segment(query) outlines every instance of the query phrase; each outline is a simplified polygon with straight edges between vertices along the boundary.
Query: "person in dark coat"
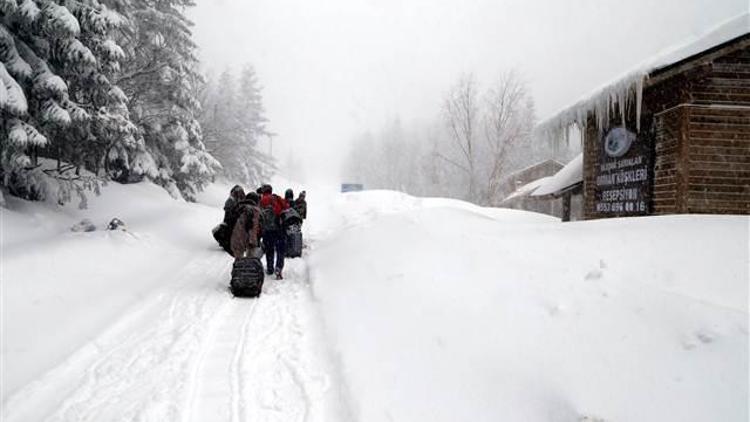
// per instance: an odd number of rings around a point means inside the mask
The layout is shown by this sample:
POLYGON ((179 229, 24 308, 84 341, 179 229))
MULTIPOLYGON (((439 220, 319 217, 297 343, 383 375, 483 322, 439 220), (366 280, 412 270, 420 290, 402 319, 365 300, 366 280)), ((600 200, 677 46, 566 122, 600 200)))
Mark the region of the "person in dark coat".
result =
POLYGON ((306 218, 307 207, 306 198, 306 191, 301 191, 298 197, 294 202, 293 206, 303 220, 307 219, 306 218))
POLYGON ((232 229, 231 239, 230 243, 233 256, 237 259, 246 256, 252 256, 260 245, 261 231, 261 212, 258 206, 258 195, 251 191, 247 196, 238 203, 236 207, 238 217, 232 229))
POLYGON ((290 207, 294 208, 294 194, 292 189, 290 188, 285 191, 285 193, 284 198, 289 206, 290 207))
POLYGON ((236 209, 235 209, 239 202, 245 199, 245 194, 243 189, 240 185, 235 185, 230 192, 229 198, 225 201, 224 208, 223 207, 225 213, 224 218, 224 222, 228 225, 230 229, 234 226, 234 222, 237 218, 236 209))
POLYGON ((282 272, 284 267, 284 260, 286 252, 286 237, 281 224, 281 215, 283 211, 289 207, 285 199, 273 194, 271 185, 265 185, 260 201, 260 206, 263 217, 263 234, 262 236, 264 252, 266 256, 266 272, 268 275, 275 273, 278 280, 283 278, 282 272))
POLYGON ((227 253, 232 254, 231 245, 231 240, 232 230, 238 215, 237 212, 237 207, 240 201, 245 198, 244 190, 239 185, 235 185, 230 191, 230 194, 224 205, 224 215, 223 222, 212 230, 213 237, 227 253))

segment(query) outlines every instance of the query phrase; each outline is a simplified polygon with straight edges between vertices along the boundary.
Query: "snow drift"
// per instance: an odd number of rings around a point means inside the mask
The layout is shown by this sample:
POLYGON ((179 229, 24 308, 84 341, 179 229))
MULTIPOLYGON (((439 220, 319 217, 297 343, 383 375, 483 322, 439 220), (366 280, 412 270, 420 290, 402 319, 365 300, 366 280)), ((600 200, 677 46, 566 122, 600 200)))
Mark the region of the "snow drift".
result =
POLYGON ((545 216, 509 210, 485 210, 455 201, 421 200, 390 192, 345 194, 331 204, 331 210, 318 209, 316 213, 339 213, 343 222, 341 231, 316 244, 310 261, 312 284, 349 387, 357 420, 511 421, 745 421, 748 417, 748 217, 680 216, 609 220, 562 224, 545 216))

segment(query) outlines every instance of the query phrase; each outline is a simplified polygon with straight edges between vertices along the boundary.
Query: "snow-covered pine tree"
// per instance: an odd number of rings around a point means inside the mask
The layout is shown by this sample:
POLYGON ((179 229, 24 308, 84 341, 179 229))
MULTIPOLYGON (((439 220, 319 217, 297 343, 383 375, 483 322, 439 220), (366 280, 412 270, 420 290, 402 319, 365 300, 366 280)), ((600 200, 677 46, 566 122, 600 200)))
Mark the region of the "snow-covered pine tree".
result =
MULTIPOLYGON (((31 171, 32 159, 26 154, 32 147, 45 145, 48 141, 32 124, 27 123, 29 109, 27 97, 24 89, 31 81, 33 73, 30 65, 21 58, 16 48, 14 37, 6 27, 3 19, 0 24, 0 175, 2 179, 2 185, 8 188, 12 194, 32 199, 42 199, 45 194, 43 180, 38 173, 31 171)), ((8 14, 15 13, 18 9, 15 3, 6 0, 0 8, 3 18, 8 14)))
POLYGON ((98 180, 93 174, 127 182, 147 176, 161 184, 174 195, 191 199, 213 176, 219 164, 205 149, 197 116, 201 106, 196 99, 196 88, 201 83, 189 22, 183 15, 184 9, 194 4, 189 0, 0 0, 0 156, 0 173, 3 183, 12 194, 38 200, 49 194, 45 181, 54 179, 58 201, 65 202, 75 193, 85 202, 84 189, 98 189, 98 180), (57 169, 41 169, 37 164, 37 157, 57 159, 57 169))
MULTIPOLYGON (((75 144, 84 148, 89 152, 83 156, 86 167, 93 171, 116 179, 118 175, 118 164, 126 168, 130 166, 131 156, 138 152, 139 140, 137 128, 130 119, 127 97, 121 88, 114 82, 121 69, 121 65, 127 58, 124 51, 118 44, 115 38, 128 23, 126 17, 103 2, 96 0, 78 0, 69 2, 69 8, 80 23, 82 44, 87 46, 96 60, 96 66, 91 66, 85 61, 81 61, 74 66, 75 73, 67 76, 74 101, 89 118, 80 120, 66 135, 70 139, 76 140, 75 144)), ((78 57, 86 57, 85 52, 81 51, 78 57)))
MULTIPOLYGON (((122 72, 117 81, 128 98, 133 120, 142 134, 145 142, 132 165, 127 166, 128 172, 147 176, 163 186, 174 196, 182 195, 186 200, 193 200, 195 194, 211 181, 220 165, 206 150, 202 140, 202 132, 197 117, 201 107, 197 97, 198 86, 202 81, 195 52, 196 46, 192 40, 191 23, 183 14, 185 8, 195 5, 191 0, 129 0, 132 7, 129 14, 130 25, 123 33, 120 40, 129 59, 123 66, 122 72)), ((117 0, 124 7, 124 0, 117 0)))
POLYGON ((7 135, 2 150, 3 183, 13 194, 31 199, 42 199, 49 194, 56 194, 59 202, 66 202, 70 197, 70 191, 74 190, 82 200, 80 205, 85 205, 84 189, 98 189, 98 181, 80 175, 79 170, 92 150, 83 144, 89 137, 77 142, 68 136, 68 131, 77 129, 90 119, 90 115, 80 106, 75 78, 83 76, 96 79, 100 64, 98 58, 81 40, 87 41, 88 27, 82 32, 80 23, 67 6, 50 0, 4 0, 0 8, 0 59, 8 71, 3 75, 5 87, 16 93, 14 103, 6 104, 0 117, 1 128, 7 135), (48 177, 57 182, 55 192, 49 192, 37 162, 37 156, 58 158, 57 169, 43 169, 48 177), (75 176, 62 171, 61 160, 67 163, 66 170, 75 169, 75 176), (11 107, 26 103, 26 111, 21 113, 21 107, 11 107), (15 80, 15 85, 7 79, 8 75, 15 80))

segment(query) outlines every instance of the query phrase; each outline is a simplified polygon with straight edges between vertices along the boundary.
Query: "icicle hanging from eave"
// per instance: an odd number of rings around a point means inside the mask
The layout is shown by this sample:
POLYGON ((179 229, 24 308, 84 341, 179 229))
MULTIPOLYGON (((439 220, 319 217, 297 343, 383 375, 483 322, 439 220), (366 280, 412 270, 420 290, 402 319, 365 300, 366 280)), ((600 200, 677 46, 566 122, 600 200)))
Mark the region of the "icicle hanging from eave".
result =
POLYGON ((628 113, 635 107, 636 132, 640 132, 643 94, 644 85, 648 75, 646 71, 637 71, 623 77, 616 83, 600 89, 593 95, 560 112, 556 115, 539 124, 535 129, 538 137, 550 142, 558 142, 563 141, 569 146, 569 131, 574 124, 583 134, 589 125, 590 117, 600 134, 608 127, 611 120, 619 113, 622 125, 626 126, 628 113))
POLYGON ((637 132, 640 132, 641 122, 642 104, 643 94, 643 90, 645 82, 649 75, 644 75, 643 77, 639 78, 636 84, 636 128, 637 132))

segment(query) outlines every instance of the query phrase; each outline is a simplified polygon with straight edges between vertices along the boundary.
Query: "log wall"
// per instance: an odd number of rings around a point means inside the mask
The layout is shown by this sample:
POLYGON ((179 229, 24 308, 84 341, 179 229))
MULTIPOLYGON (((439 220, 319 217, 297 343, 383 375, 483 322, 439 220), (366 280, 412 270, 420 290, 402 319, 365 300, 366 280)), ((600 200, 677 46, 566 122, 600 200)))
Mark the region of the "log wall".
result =
MULTIPOLYGON (((746 37, 711 53, 708 59, 697 58, 693 63, 682 63, 653 77, 644 91, 639 139, 645 139, 653 145, 652 170, 649 176, 651 188, 650 214, 701 213, 726 214, 750 214, 750 39, 746 37)), ((599 218, 611 216, 596 213, 593 183, 601 145, 601 137, 609 128, 600 131, 590 119, 584 138, 584 218, 599 218)), ((634 128, 635 116, 631 113, 627 119, 627 127, 634 128)), ((613 120, 609 126, 621 125, 620 120, 613 120)))

